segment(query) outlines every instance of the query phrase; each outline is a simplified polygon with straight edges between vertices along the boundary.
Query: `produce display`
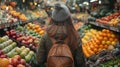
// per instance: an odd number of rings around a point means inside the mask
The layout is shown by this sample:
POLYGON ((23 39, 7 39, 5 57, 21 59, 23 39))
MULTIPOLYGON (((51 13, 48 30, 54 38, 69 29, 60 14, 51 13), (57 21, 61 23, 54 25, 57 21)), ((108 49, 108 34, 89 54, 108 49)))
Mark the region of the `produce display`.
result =
POLYGON ((15 17, 14 17, 8 13, 5 12, 7 11, 1 10, 0 11, 0 24, 11 23, 11 24, 17 22, 19 20, 15 17))
POLYGON ((77 24, 76 22, 74 26, 76 30, 79 30, 80 28, 83 24, 82 22, 77 22, 77 24))
POLYGON ((18 33, 14 30, 9 30, 11 31, 6 31, 6 33, 9 37, 13 39, 21 45, 23 45, 29 47, 34 50, 35 50, 36 47, 39 46, 39 39, 36 37, 30 36, 23 34, 22 35, 19 31, 18 33))
POLYGON ((26 57, 30 57, 30 60, 34 54, 34 52, 30 50, 31 49, 24 47, 26 46, 19 47, 21 48, 17 47, 17 43, 12 41, 11 38, 10 40, 8 36, 5 36, 0 39, 2 39, 6 38, 6 41, 2 41, 1 45, 0 43, 1 56, 5 56, 3 55, 5 54, 9 57, 11 58, 16 55, 20 55, 21 57, 26 59, 26 57))
POLYGON ((25 31, 25 27, 21 26, 18 26, 16 29, 16 30, 24 33, 24 32, 28 35, 36 37, 40 39, 41 37, 41 35, 40 35, 36 32, 32 30, 28 30, 26 29, 25 31))
POLYGON ((0 5, 1 10, 2 8, 4 12, 5 8, 6 10, 10 10, 8 12, 9 15, 8 16, 9 19, 12 15, 12 17, 15 17, 23 21, 27 21, 27 17, 25 16, 26 15, 22 13, 15 10, 13 10, 13 7, 4 5, 2 5, 1 7, 0 5))
POLYGON ((36 32, 40 35, 42 36, 45 32, 44 33, 44 29, 43 31, 42 29, 39 25, 30 23, 27 24, 27 29, 30 30, 32 30, 36 32))
POLYGON ((113 50, 114 48, 114 47, 118 41, 118 39, 116 35, 111 31, 106 29, 104 29, 101 31, 92 30, 91 32, 86 33, 86 34, 83 38, 82 40, 83 44, 82 46, 83 50, 84 53, 86 57, 90 57, 91 55, 98 54, 100 51, 105 50, 113 50))
POLYGON ((103 67, 119 67, 120 65, 120 58, 118 57, 116 58, 114 58, 114 59, 104 63, 99 66, 103 67))
POLYGON ((87 30, 91 29, 91 25, 85 25, 85 24, 81 26, 78 30, 80 37, 83 37, 87 31, 87 30))
POLYGON ((0 38, 0 62, 3 64, 0 64, 0 67, 11 67, 9 66, 16 67, 22 67, 20 66, 25 67, 29 67, 31 66, 26 63, 29 63, 34 56, 35 54, 33 51, 28 48, 24 47, 26 46, 17 47, 17 43, 12 41, 11 38, 10 40, 8 36, 4 36, 0 38))
POLYGON ((18 55, 17 55, 12 58, 0 58, 0 63, 1 61, 0 67, 32 67, 27 63, 25 63, 27 62, 18 55))
POLYGON ((4 53, 1 49, 0 52, 0 58, 7 58, 7 55, 5 54, 4 53))
POLYGON ((41 17, 42 18, 46 18, 47 16, 47 12, 46 14, 45 10, 41 9, 38 9, 34 11, 27 10, 27 13, 31 14, 31 16, 33 19, 41 17))
POLYGON ((120 19, 118 18, 120 15, 120 11, 115 13, 114 13, 108 16, 100 18, 101 19, 96 19, 96 22, 98 22, 106 24, 110 24, 112 26, 116 26, 120 21, 120 19))
MULTIPOLYGON (((48 18, 48 15, 51 14, 51 10, 49 13, 49 10, 47 15, 46 11, 47 12, 45 8, 49 6, 52 11, 53 7, 52 9, 53 6, 45 5, 47 4, 43 1, 40 1, 38 4, 38 1, 31 2, 23 0, 21 3, 17 2, 19 0, 13 1, 13 0, 8 1, 5 0, 1 1, 0 10, 0 67, 39 67, 39 65, 37 61, 36 52, 36 50, 40 44, 41 37, 45 34, 45 31, 50 20, 50 18, 48 18)), ((84 54, 86 60, 85 61, 86 67, 120 67, 120 34, 119 36, 120 30, 120 11, 119 7, 115 7, 120 5, 118 3, 114 5, 115 9, 110 9, 111 7, 106 3, 105 2, 110 1, 110 0, 105 0, 104 3, 101 2, 103 1, 88 2, 88 5, 86 4, 85 6, 85 2, 81 3, 75 1, 75 11, 77 9, 76 13, 72 14, 73 22, 75 29, 77 30, 82 42, 82 50, 84 54), (95 6, 99 5, 99 7, 97 10, 93 11, 92 10, 88 10, 89 8, 86 7, 89 5, 91 5, 89 9, 93 8, 92 6, 96 5, 95 6), (81 8, 77 8, 78 6, 81 8), (102 8, 101 6, 102 4, 102 8), (81 12, 82 10, 82 14, 81 12)), ((43 66, 47 64, 44 64, 40 66, 43 66)), ((110 4, 111 6, 114 4, 110 4)), ((111 1, 115 1, 113 0, 111 0, 111 1)))

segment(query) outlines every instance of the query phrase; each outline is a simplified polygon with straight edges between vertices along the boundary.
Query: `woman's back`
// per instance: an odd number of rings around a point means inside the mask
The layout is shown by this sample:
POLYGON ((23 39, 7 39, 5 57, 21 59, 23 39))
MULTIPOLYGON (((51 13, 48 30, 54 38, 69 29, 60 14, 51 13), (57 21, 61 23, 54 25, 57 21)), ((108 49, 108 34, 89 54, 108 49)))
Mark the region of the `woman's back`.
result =
POLYGON ((67 38, 68 40, 67 45, 69 46, 70 50, 72 53, 74 59, 75 67, 85 67, 84 56, 82 52, 81 41, 77 31, 75 29, 72 23, 72 21, 69 10, 65 5, 60 4, 56 4, 55 7, 55 9, 52 14, 52 18, 50 24, 50 26, 49 24, 46 32, 46 33, 41 39, 40 45, 37 52, 38 62, 41 64, 47 62, 48 57, 47 59, 50 50, 53 45, 53 41, 52 43, 51 38, 53 38, 57 41, 63 40, 61 41, 63 41, 67 38))

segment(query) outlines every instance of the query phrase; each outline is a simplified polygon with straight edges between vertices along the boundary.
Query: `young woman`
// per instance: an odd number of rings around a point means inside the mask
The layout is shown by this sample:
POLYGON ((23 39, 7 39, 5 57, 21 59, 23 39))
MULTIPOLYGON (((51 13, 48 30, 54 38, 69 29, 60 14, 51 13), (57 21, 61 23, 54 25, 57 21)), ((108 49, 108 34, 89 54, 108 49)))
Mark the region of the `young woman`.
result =
POLYGON ((53 44, 50 38, 50 37, 54 37, 57 41, 57 39, 61 39, 65 40, 63 39, 68 38, 68 45, 73 55, 75 67, 85 67, 85 63, 83 54, 81 44, 81 40, 79 36, 77 31, 75 29, 73 25, 69 9, 68 10, 67 6, 64 5, 59 3, 60 4, 55 4, 55 9, 52 13, 52 15, 50 23, 48 26, 47 31, 46 29, 46 34, 43 36, 42 37, 40 43, 40 45, 37 50, 37 56, 38 64, 42 64, 41 65, 47 62, 47 58, 49 51, 51 48, 53 44))

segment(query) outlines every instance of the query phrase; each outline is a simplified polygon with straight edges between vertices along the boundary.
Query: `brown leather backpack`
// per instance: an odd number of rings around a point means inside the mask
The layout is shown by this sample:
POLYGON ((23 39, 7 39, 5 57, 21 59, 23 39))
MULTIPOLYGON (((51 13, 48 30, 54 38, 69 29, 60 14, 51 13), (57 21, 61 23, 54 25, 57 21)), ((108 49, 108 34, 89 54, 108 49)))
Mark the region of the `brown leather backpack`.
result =
POLYGON ((60 43, 56 42, 57 41, 53 38, 49 38, 52 40, 53 44, 53 45, 48 54, 47 61, 47 67, 74 67, 74 61, 71 51, 69 47, 66 43, 67 43, 67 39, 65 39, 65 41, 61 43, 59 42, 60 43))

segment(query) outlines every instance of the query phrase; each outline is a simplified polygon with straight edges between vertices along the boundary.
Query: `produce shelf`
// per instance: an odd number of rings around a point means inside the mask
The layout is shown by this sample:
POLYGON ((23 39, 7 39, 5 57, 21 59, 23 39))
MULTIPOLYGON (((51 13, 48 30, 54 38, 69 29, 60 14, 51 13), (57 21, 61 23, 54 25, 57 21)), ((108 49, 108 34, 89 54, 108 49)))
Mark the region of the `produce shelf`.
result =
POLYGON ((108 29, 116 32, 120 33, 120 25, 119 23, 116 27, 105 24, 100 23, 96 22, 92 22, 90 21, 89 23, 96 26, 108 29))
POLYGON ((5 29, 3 28, 11 27, 19 25, 23 25, 27 23, 35 21, 40 19, 41 18, 37 18, 35 19, 29 20, 25 22, 20 21, 22 20, 12 23, 8 23, 0 24, 0 29, 5 29))

